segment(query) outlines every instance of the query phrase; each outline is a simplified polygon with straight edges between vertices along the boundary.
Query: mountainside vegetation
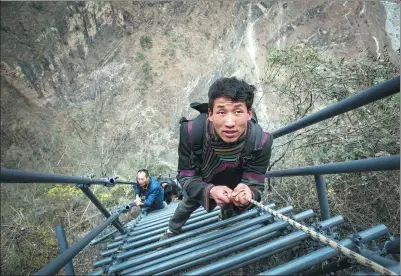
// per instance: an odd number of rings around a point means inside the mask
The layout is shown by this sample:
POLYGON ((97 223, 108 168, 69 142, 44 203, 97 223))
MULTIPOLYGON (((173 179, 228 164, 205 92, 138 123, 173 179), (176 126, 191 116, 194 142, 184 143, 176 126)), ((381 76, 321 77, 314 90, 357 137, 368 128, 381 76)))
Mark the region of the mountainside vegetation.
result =
MULTIPOLYGON (((268 170, 274 170, 356 160, 382 156, 398 155, 400 147, 399 142, 399 121, 400 99, 399 94, 394 95, 357 109, 324 121, 277 139, 274 144, 274 154, 268 170)), ((394 64, 369 58, 354 60, 339 60, 319 54, 312 47, 297 45, 284 50, 273 50, 270 54, 265 82, 283 100, 283 104, 292 110, 283 116, 283 122, 288 123, 298 120, 326 106, 340 101, 391 78, 398 74, 398 68, 394 64), (281 82, 277 81, 278 73, 285 81, 281 82)), ((399 200, 399 171, 325 175, 331 213, 341 214, 348 219, 347 224, 352 230, 360 230, 376 225, 379 221, 389 227, 394 235, 399 235, 399 225, 400 207, 396 204, 399 200)), ((267 202, 271 197, 282 203, 309 208, 319 212, 314 177, 285 177, 272 180, 272 189, 266 193, 267 202)))

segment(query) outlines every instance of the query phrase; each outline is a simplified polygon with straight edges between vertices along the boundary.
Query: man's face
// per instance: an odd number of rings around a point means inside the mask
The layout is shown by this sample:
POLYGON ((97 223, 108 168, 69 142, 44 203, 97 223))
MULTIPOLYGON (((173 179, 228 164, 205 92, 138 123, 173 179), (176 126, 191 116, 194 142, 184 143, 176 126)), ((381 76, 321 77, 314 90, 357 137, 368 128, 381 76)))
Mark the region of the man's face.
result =
POLYGON ((236 142, 241 135, 246 131, 247 127, 247 123, 252 117, 252 110, 247 110, 245 102, 236 102, 224 97, 220 97, 215 99, 212 112, 209 108, 209 120, 213 123, 215 130, 219 136, 224 142, 231 143, 236 142))
POLYGON ((143 172, 139 172, 137 175, 137 179, 138 183, 142 189, 143 188, 149 183, 149 177, 146 177, 146 174, 143 172))

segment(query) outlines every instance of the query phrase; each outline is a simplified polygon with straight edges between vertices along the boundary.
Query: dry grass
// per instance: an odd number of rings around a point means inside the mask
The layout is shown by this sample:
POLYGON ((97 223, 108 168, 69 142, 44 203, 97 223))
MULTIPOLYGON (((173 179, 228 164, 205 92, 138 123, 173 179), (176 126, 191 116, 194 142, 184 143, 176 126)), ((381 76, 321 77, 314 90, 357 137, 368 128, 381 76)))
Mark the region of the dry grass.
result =
MULTIPOLYGON (((326 183, 328 191, 328 199, 331 216, 338 215, 343 215, 346 221, 345 228, 349 231, 359 231, 383 223, 388 227, 392 235, 397 236, 400 234, 399 223, 400 212, 399 199, 399 171, 388 171, 386 172, 379 172, 357 173, 338 175, 331 175, 325 176, 326 183)), ((268 202, 277 202, 278 204, 291 205, 297 210, 313 209, 315 213, 320 214, 320 209, 318 201, 315 182, 313 177, 308 176, 306 177, 296 177, 276 178, 272 183, 271 191, 266 191, 265 196, 268 202)))
MULTIPOLYGON (((1 184, 1 201, 2 205, 1 212, 1 275, 31 275, 39 270, 58 255, 58 246, 54 227, 61 224, 64 228, 69 245, 73 244, 106 219, 83 193, 73 196, 66 195, 61 197, 46 195, 50 185, 46 184, 1 184)), ((93 262, 99 257, 99 247, 88 246, 74 258, 74 264, 75 272, 79 275, 91 271, 93 262)), ((104 201, 106 208, 113 211, 114 201, 108 203, 104 201)), ((120 196, 121 202, 129 202, 129 197, 124 199, 120 196)), ((95 195, 99 193, 99 189, 95 189, 95 195)))

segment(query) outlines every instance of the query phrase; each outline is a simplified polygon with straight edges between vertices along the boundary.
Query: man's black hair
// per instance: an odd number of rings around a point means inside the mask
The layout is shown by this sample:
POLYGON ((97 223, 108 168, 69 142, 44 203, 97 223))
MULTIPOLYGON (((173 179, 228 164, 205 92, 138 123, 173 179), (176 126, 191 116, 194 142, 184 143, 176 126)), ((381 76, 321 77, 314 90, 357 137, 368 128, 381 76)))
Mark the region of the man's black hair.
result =
POLYGON ((208 93, 209 101, 209 106, 210 110, 213 110, 213 106, 215 99, 221 97, 225 97, 230 99, 234 101, 244 102, 248 110, 252 107, 253 102, 254 98, 254 91, 256 90, 255 86, 247 84, 244 80, 238 80, 235 76, 230 78, 221 78, 214 82, 210 88, 208 93))
POLYGON ((138 170, 137 174, 141 173, 141 172, 145 173, 145 176, 148 177, 149 177, 149 173, 148 170, 144 169, 139 169, 141 170, 138 170))

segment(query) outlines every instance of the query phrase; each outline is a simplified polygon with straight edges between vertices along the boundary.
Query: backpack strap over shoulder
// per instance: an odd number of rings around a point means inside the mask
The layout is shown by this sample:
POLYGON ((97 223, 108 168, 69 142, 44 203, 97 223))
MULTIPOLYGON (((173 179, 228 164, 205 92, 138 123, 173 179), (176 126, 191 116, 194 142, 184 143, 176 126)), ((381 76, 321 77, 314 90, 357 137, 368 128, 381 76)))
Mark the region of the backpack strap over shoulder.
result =
POLYGON ((190 134, 190 138, 191 148, 193 152, 195 155, 199 155, 202 153, 203 143, 203 138, 204 134, 205 124, 207 118, 207 114, 205 113, 200 113, 198 116, 191 121, 188 122, 188 133, 190 134))
POLYGON ((264 133, 261 127, 257 124, 253 122, 251 122, 251 131, 250 136, 247 140, 244 146, 242 154, 242 158, 245 160, 253 158, 252 157, 252 152, 261 149, 264 143, 263 144, 264 133))
POLYGON ((197 167, 199 167, 203 148, 203 139, 206 121, 208 116, 208 103, 193 102, 189 106, 201 113, 193 119, 189 120, 183 116, 180 120, 181 127, 187 128, 187 132, 189 136, 189 139, 191 151, 191 156, 190 158, 192 163, 197 167))

